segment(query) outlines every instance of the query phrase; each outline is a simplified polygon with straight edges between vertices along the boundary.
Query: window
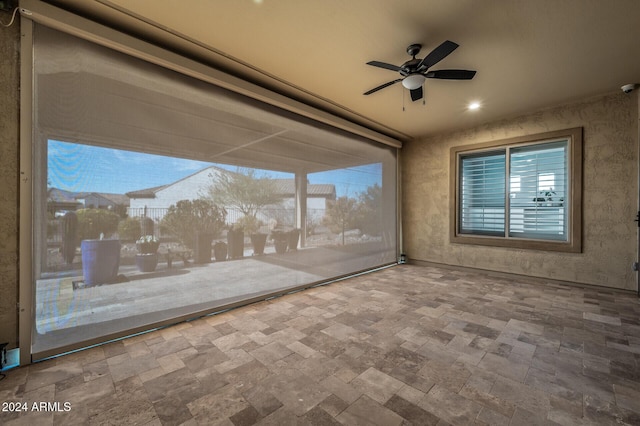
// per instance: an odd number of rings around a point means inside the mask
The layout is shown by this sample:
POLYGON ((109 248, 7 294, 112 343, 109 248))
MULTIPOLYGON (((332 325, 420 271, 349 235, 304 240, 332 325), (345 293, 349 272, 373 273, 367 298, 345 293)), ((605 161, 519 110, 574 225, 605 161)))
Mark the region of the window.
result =
POLYGON ((581 251, 581 170, 582 132, 581 128, 572 129, 470 146, 454 147, 451 152, 452 169, 451 199, 453 201, 451 242, 546 250, 577 252, 581 251))

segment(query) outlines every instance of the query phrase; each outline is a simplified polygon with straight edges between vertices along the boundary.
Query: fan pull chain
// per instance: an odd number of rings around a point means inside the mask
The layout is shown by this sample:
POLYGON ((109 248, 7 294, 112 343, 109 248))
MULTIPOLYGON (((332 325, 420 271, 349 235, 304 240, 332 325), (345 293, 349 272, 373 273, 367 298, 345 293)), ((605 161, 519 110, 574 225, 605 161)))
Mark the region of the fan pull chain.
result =
POLYGON ((401 90, 402 94, 402 109, 404 113, 405 110, 405 90, 403 89, 401 90))

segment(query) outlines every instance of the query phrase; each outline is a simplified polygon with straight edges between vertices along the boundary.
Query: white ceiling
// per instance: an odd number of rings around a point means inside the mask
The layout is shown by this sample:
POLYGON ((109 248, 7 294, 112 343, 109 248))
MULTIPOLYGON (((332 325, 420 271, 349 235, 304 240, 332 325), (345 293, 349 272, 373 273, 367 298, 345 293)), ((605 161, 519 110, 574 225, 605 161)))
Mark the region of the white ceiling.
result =
POLYGON ((48 2, 172 48, 267 87, 328 110, 400 139, 418 138, 436 133, 469 127, 596 95, 618 91, 623 84, 640 82, 640 0, 321 0, 201 0, 181 1, 159 0, 49 0, 48 2), (395 72, 366 65, 367 61, 374 60, 400 65, 410 58, 404 51, 409 44, 420 43, 424 46, 419 59, 448 38, 461 46, 432 69, 458 68, 478 70, 472 81, 426 80, 426 104, 412 101, 399 83, 369 96, 362 96, 365 91, 398 77, 395 72), (472 101, 482 102, 482 109, 472 112, 465 106, 472 101))

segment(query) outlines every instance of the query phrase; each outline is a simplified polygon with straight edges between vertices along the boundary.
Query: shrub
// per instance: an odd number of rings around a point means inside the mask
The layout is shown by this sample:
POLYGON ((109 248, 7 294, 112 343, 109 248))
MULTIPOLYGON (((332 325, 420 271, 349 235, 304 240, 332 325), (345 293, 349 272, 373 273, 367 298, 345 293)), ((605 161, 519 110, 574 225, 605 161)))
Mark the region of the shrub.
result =
POLYGON ((120 218, 117 214, 107 210, 99 209, 81 209, 76 212, 78 220, 78 234, 79 240, 90 239, 96 239, 100 238, 100 234, 104 234, 105 239, 109 237, 116 232, 120 218))
POLYGON ((259 230, 262 223, 256 217, 249 215, 245 215, 236 221, 236 225, 242 229, 246 234, 255 234, 259 230))
POLYGON ((194 200, 184 200, 178 201, 175 205, 171 205, 161 222, 162 229, 175 237, 183 244, 191 249, 195 249, 196 234, 210 234, 214 239, 219 235, 224 226, 227 212, 224 208, 218 206, 207 200, 201 199, 194 200))
POLYGON ((140 219, 141 235, 154 235, 154 230, 155 224, 153 220, 149 217, 142 217, 140 219))
POLYGON ((142 234, 141 230, 140 221, 138 218, 127 218, 120 221, 118 225, 118 232, 120 240, 127 241, 134 241, 139 238, 142 234))

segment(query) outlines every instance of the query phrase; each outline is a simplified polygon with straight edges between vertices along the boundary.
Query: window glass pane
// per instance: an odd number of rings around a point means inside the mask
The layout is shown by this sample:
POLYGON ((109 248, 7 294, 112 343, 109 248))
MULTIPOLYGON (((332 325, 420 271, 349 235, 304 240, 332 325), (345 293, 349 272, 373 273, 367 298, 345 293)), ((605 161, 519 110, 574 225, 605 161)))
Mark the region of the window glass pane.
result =
POLYGON ((53 30, 36 25, 34 48, 35 135, 34 140, 34 246, 33 268, 36 311, 32 352, 35 359, 55 352, 181 318, 186 318, 233 304, 396 262, 396 150, 315 122, 53 30))
POLYGON ((460 233, 466 233, 497 235, 504 235, 505 218, 505 152, 498 153, 494 152, 461 157, 461 180, 460 195, 461 199, 460 222, 460 233))
POLYGON ((565 200, 567 196, 567 141, 531 145, 526 147, 517 147, 510 149, 510 179, 512 183, 515 177, 519 178, 518 191, 510 190, 510 236, 521 238, 561 240, 567 241, 567 206, 565 200))

